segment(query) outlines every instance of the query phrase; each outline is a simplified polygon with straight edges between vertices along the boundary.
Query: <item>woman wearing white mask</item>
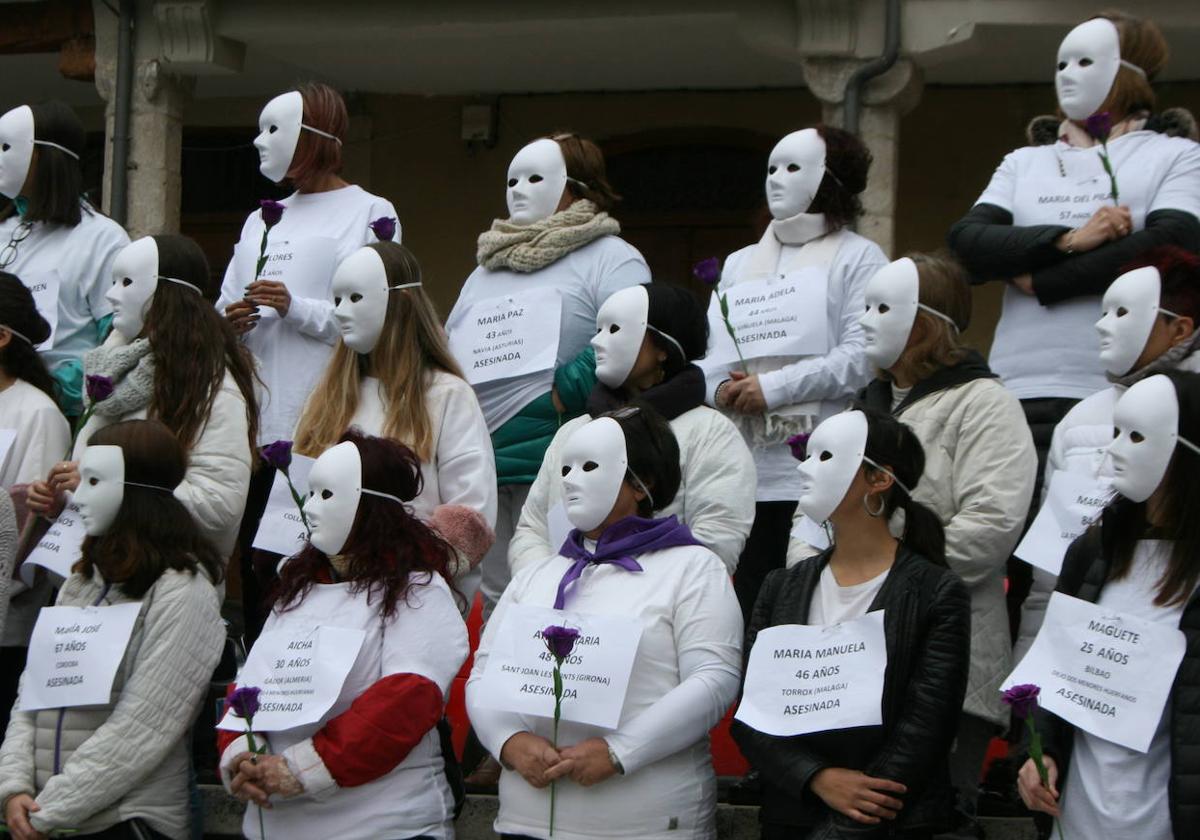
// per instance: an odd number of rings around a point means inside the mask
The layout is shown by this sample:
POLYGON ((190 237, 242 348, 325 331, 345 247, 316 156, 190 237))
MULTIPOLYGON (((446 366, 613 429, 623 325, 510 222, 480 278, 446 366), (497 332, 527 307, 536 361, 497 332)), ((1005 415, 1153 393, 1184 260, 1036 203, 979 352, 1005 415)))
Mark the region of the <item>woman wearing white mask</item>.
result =
POLYGON ((476 564, 488 547, 496 510, 495 464, 487 428, 474 393, 449 350, 434 309, 422 287, 420 266, 412 253, 396 242, 379 242, 361 249, 342 262, 333 276, 332 291, 340 337, 331 360, 304 411, 295 434, 295 452, 314 458, 336 443, 351 426, 369 435, 389 437, 409 447, 421 460, 422 487, 412 501, 412 511, 426 522, 447 518, 436 510, 442 505, 463 506, 477 513, 475 527, 453 526, 446 520, 438 530, 476 564))
MULTIPOLYGON (((1105 456, 1112 439, 1114 405, 1129 386, 1147 376, 1168 370, 1200 371, 1200 358, 1194 352, 1200 337, 1195 325, 1200 322, 1200 257, 1175 247, 1165 246, 1148 253, 1113 282, 1103 297, 1100 320, 1096 323, 1101 345, 1100 357, 1111 386, 1078 403, 1055 428, 1042 487, 1049 488, 1055 473, 1066 472, 1088 479, 1099 491, 1106 491, 1112 476, 1112 461, 1105 456)), ((1033 588, 1022 606, 1020 634, 1013 653, 1018 660, 1028 649, 1041 626, 1047 602, 1058 577, 1040 568, 1033 568, 1033 588)))
POLYGON ((80 159, 85 147, 85 131, 77 115, 61 101, 29 106, 24 104, 0 116, 0 194, 12 201, 0 211, 0 269, 17 275, 33 293, 38 309, 51 325, 50 337, 37 345, 57 385, 59 405, 71 416, 81 413, 83 388, 82 355, 100 344, 109 327, 111 309, 105 298, 115 254, 130 241, 124 230, 83 198, 83 174, 80 159))
MULTIPOLYGON (((1020 795, 1030 808, 1057 816, 1061 835, 1070 838, 1098 837, 1126 840, 1189 840, 1200 833, 1200 799, 1196 795, 1195 780, 1200 773, 1200 730, 1196 725, 1200 687, 1200 607, 1196 584, 1200 583, 1199 488, 1195 478, 1200 466, 1200 374, 1171 371, 1138 381, 1119 398, 1113 411, 1114 434, 1108 451, 1113 463, 1113 487, 1119 495, 1104 511, 1101 521, 1073 542, 1064 560, 1056 591, 1099 606, 1116 622, 1139 620, 1179 631, 1182 660, 1172 659, 1155 675, 1170 678, 1169 694, 1163 707, 1142 710, 1158 718, 1146 751, 1128 748, 1080 728, 1045 710, 1038 713, 1049 785, 1042 785, 1032 759, 1020 769, 1020 795)), ((1131 721, 1118 724, 1127 731, 1131 721)))
POLYGON ((595 143, 570 133, 534 141, 521 149, 509 165, 506 197, 510 218, 496 221, 478 238, 477 267, 467 279, 446 324, 453 349, 475 390, 492 436, 499 489, 495 543, 481 565, 485 615, 489 615, 510 577, 506 552, 523 505, 550 441, 562 423, 582 413, 595 381, 594 354, 588 345, 600 306, 615 290, 650 281, 649 270, 638 251, 618 237, 620 226, 608 213, 619 200, 606 178, 603 155, 595 143), (514 313, 536 313, 516 335, 493 327, 514 313), (513 366, 493 364, 498 358, 513 366))
POLYGON ((1100 296, 1127 264, 1155 245, 1170 244, 1200 250, 1200 146, 1190 140, 1161 134, 1153 113, 1156 98, 1151 83, 1166 65, 1168 46, 1155 23, 1119 13, 1103 13, 1073 28, 1059 46, 1055 79, 1061 121, 1055 143, 1019 148, 1006 156, 970 212, 949 230, 948 244, 971 273, 973 282, 1000 281, 1006 283, 1002 312, 990 353, 991 368, 1020 400, 1035 440, 1042 468, 1053 429, 1075 403, 1106 386, 1093 324, 1100 296), (1106 174, 1102 145, 1089 133, 1088 119, 1112 122, 1106 149, 1115 175, 1106 174))
POLYGON ((333 679, 331 672, 340 674, 340 684, 322 686, 334 699, 316 720, 257 714, 253 740, 272 754, 249 753, 244 721, 231 718, 232 730, 219 733, 221 774, 226 785, 238 798, 254 803, 246 812, 242 832, 252 838, 453 838, 454 803, 444 770, 445 757, 439 729, 450 687, 469 652, 467 633, 450 584, 453 550, 405 508, 416 497, 422 476, 415 454, 394 441, 351 433, 316 459, 309 476, 310 495, 305 507, 311 528, 310 545, 285 565, 272 595, 273 609, 238 679, 257 678, 246 685, 263 687, 263 709, 269 706, 272 690, 290 672, 275 664, 298 639, 310 639, 311 656, 342 660, 348 667, 319 670, 319 679, 333 679))
POLYGON ((798 496, 799 480, 789 461, 788 437, 810 432, 819 421, 842 409, 851 396, 869 380, 858 319, 862 311, 862 291, 869 277, 888 261, 877 245, 847 228, 863 212, 859 195, 866 187, 871 156, 860 140, 844 131, 823 125, 791 133, 779 142, 770 154, 766 184, 767 201, 773 219, 760 242, 728 256, 709 306, 709 350, 704 362, 710 404, 729 412, 753 452, 757 471, 757 506, 755 522, 739 563, 735 584, 743 612, 748 615, 766 573, 784 564, 789 529, 798 496), (720 310, 720 298, 727 300, 730 320, 738 334, 738 348, 730 339, 720 310), (825 300, 825 307, 811 305, 813 300, 825 300))
POLYGON ((659 282, 617 291, 601 306, 591 344, 595 351, 597 383, 588 399, 587 414, 562 425, 551 443, 524 506, 509 548, 509 564, 514 574, 528 564, 556 554, 568 532, 560 481, 562 450, 570 436, 593 417, 633 402, 649 405, 670 422, 680 448, 682 483, 674 501, 660 511, 664 515, 677 515, 699 541, 719 556, 732 575, 754 517, 754 462, 737 428, 719 412, 704 405, 705 374, 693 363, 705 353, 708 329, 703 310, 693 294, 659 282))
MULTIPOLYGON (((481 741, 504 765, 499 788, 500 809, 495 828, 502 836, 590 838, 716 838, 716 788, 707 733, 721 717, 737 692, 742 621, 727 573, 719 558, 703 547, 675 517, 649 518, 672 501, 680 482, 678 447, 667 423, 648 409, 627 408, 580 426, 563 447, 561 481, 572 531, 560 554, 532 563, 515 576, 485 629, 467 687, 467 707, 481 741), (494 688, 488 658, 504 656, 528 635, 521 628, 547 614, 553 622, 582 628, 584 646, 612 637, 614 624, 634 640, 609 648, 609 655, 628 656, 627 687, 608 727, 576 719, 565 698, 562 723, 554 726, 552 697, 540 705, 543 714, 506 711, 496 705, 533 710, 532 698, 513 689, 511 698, 494 688), (556 806, 551 827, 551 796, 556 806), (608 629, 596 631, 598 618, 608 629)), ((528 683, 544 698, 551 681, 546 670, 528 683)), ((578 660, 562 666, 567 681, 578 660)), ((540 664, 536 645, 531 664, 540 664)), ((582 694, 587 684, 571 682, 582 694)), ((582 647, 584 663, 593 655, 582 647)))
MULTIPOLYGON (((803 484, 799 506, 811 519, 833 523, 834 546, 790 569, 773 571, 765 582, 748 625, 745 649, 749 668, 741 707, 731 731, 742 751, 761 776, 764 787, 761 819, 763 840, 791 838, 926 838, 952 824, 952 797, 946 757, 955 736, 955 723, 967 683, 970 609, 965 585, 945 566, 942 525, 935 513, 914 499, 924 484, 924 448, 910 429, 886 414, 868 409, 843 412, 823 422, 812 435, 799 468, 803 484), (751 652, 765 630, 781 625, 830 625, 853 622, 880 611, 886 662, 885 677, 876 685, 867 720, 844 720, 845 726, 788 736, 773 734, 780 721, 748 714, 756 674, 751 652), (904 511, 904 530, 897 540, 888 524, 896 511, 904 511)), ((806 678, 799 685, 820 689, 819 678, 806 678)), ((864 650, 873 643, 865 632, 859 642, 864 650)), ((848 690, 859 695, 869 689, 851 684, 848 690)))
MULTIPOLYGON (((82 481, 74 497, 87 533, 80 560, 59 591, 56 606, 74 612, 64 625, 79 621, 79 607, 107 630, 117 613, 125 616, 124 631, 75 640, 83 666, 65 659, 79 677, 101 647, 124 650, 105 700, 43 695, 31 681, 43 682, 63 664, 54 633, 37 634, 22 684, 20 709, 14 709, 0 752, 0 798, 8 831, 18 840, 33 840, 62 833, 78 838, 188 838, 189 732, 220 656, 225 635, 214 584, 220 580, 224 564, 172 491, 185 477, 186 453, 171 431, 156 421, 127 421, 99 430, 81 460, 82 481)), ((53 608, 45 609, 42 621, 56 622, 53 608)))
MULTIPOLYGON (((975 812, 980 773, 989 741, 1008 727, 1009 715, 998 690, 1011 665, 1005 586, 1006 563, 1021 534, 1029 507, 1036 472, 1036 454, 1017 399, 999 383, 980 355, 961 344, 960 335, 969 325, 972 298, 965 273, 955 261, 916 253, 896 261, 877 272, 867 284, 862 319, 867 356, 878 376, 858 396, 866 407, 893 415, 914 432, 925 450, 925 467, 920 486, 913 489, 914 499, 934 512, 945 530, 945 563, 966 584, 971 600, 971 648, 969 681, 950 760, 951 783, 958 789, 960 808, 970 818, 975 812)), ((805 553, 801 540, 793 536, 788 560, 805 553)))
MULTIPOLYGON (((117 421, 150 417, 162 421, 178 438, 188 457, 186 474, 175 492, 201 531, 227 561, 232 553, 247 495, 252 464, 255 459, 254 437, 258 422, 252 362, 230 327, 210 306, 211 276, 204 254, 193 240, 177 234, 141 238, 123 249, 115 260, 107 299, 114 312, 113 330, 105 344, 85 355, 86 374, 108 378, 114 388, 110 397, 95 403, 95 411, 79 433, 74 454, 77 460, 96 431, 117 421)), ((29 508, 53 516, 62 507, 65 491, 74 490, 80 482, 77 462, 56 464, 47 480, 30 486, 29 508)))

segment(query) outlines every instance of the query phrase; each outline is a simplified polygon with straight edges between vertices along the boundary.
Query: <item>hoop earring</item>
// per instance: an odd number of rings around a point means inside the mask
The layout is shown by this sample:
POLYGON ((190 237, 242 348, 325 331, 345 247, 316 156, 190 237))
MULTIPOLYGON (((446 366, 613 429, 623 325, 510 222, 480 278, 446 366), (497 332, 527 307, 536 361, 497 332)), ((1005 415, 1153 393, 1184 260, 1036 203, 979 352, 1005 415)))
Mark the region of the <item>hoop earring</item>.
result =
POLYGON ((868 515, 874 518, 878 518, 882 516, 886 506, 886 502, 881 494, 876 497, 879 499, 879 506, 877 510, 872 510, 870 506, 869 501, 872 494, 868 493, 863 496, 862 504, 868 515))

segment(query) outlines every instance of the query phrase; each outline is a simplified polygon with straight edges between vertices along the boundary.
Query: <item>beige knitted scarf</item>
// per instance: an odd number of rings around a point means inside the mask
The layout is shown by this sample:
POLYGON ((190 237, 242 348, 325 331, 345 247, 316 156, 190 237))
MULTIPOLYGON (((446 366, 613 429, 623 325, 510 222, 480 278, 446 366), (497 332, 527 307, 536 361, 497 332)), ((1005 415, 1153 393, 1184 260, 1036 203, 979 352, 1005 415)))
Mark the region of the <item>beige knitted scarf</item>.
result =
POLYGON ((620 234, 620 224, 605 212, 598 212, 595 203, 585 199, 575 201, 565 210, 528 225, 518 225, 505 220, 495 220, 490 230, 481 234, 478 240, 477 263, 488 270, 509 270, 521 273, 536 272, 575 250, 603 236, 620 234))

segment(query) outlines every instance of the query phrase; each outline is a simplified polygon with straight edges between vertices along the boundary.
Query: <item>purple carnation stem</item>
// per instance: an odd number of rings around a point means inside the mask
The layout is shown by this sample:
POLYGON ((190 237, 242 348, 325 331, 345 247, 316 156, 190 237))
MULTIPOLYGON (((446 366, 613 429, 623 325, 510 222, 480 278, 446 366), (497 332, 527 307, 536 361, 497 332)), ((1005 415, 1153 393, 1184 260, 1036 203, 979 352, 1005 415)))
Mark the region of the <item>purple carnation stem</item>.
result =
MULTIPOLYGON (((563 691, 563 687, 561 675, 561 665, 556 663, 553 672, 555 703, 553 726, 552 746, 557 750, 557 739, 561 710, 561 702, 563 691)), ((556 784, 552 780, 550 794, 550 810, 549 835, 553 837, 554 829, 556 784)))
MULTIPOLYGON (((1042 784, 1045 789, 1050 790, 1048 771, 1044 762, 1044 754, 1040 734, 1037 730, 1033 720, 1032 709, 1025 715, 1025 721, 1030 737, 1030 756, 1034 762, 1042 784)), ((1060 840, 1064 840, 1060 821, 1056 819, 1055 823, 1060 840)))
POLYGON ((294 501, 297 506, 302 522, 307 534, 311 537, 311 530, 304 509, 304 503, 302 498, 291 481, 288 471, 284 470, 285 478, 294 501))
MULTIPOLYGON (((251 727, 251 720, 246 719, 246 735, 248 748, 250 752, 255 754, 259 753, 259 749, 256 744, 251 727)), ((265 840, 265 829, 263 811, 262 807, 258 805, 258 814, 260 826, 260 837, 265 840)), ((257 755, 251 757, 252 764, 257 764, 257 755)))

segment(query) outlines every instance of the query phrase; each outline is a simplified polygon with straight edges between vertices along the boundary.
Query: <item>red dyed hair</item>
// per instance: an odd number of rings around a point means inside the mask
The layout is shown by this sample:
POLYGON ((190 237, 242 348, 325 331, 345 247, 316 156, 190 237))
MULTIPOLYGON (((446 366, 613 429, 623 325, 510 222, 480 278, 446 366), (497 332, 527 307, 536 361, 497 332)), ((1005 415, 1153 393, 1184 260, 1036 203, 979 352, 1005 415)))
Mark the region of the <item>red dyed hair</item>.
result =
MULTIPOLYGON (((309 191, 324 176, 340 172, 342 167, 342 143, 307 130, 302 129, 287 177, 300 192, 309 191)), ((339 141, 344 141, 349 121, 346 105, 340 93, 328 85, 316 81, 300 85, 296 89, 303 98, 303 123, 337 137, 339 141)))
POLYGON ((1124 267, 1122 273, 1143 267, 1153 266, 1158 270, 1161 280, 1160 306, 1180 316, 1191 317, 1200 327, 1200 257, 1190 251, 1174 245, 1162 245, 1147 251, 1136 261, 1124 267))
MULTIPOLYGON (((448 570, 454 556, 452 548, 404 505, 365 492, 360 499, 355 521, 342 554, 350 560, 346 575, 352 593, 367 592, 368 602, 381 597, 381 613, 389 618, 408 594, 414 573, 425 573, 424 582, 438 574, 454 587, 448 570)), ((352 428, 340 440, 353 443, 359 450, 362 463, 362 486, 366 489, 387 493, 409 502, 419 493, 422 485, 419 459, 410 449, 392 439, 367 436, 352 428)), ((285 564, 269 598, 270 602, 285 611, 298 605, 319 579, 324 579, 329 566, 328 556, 310 544, 285 564)))

